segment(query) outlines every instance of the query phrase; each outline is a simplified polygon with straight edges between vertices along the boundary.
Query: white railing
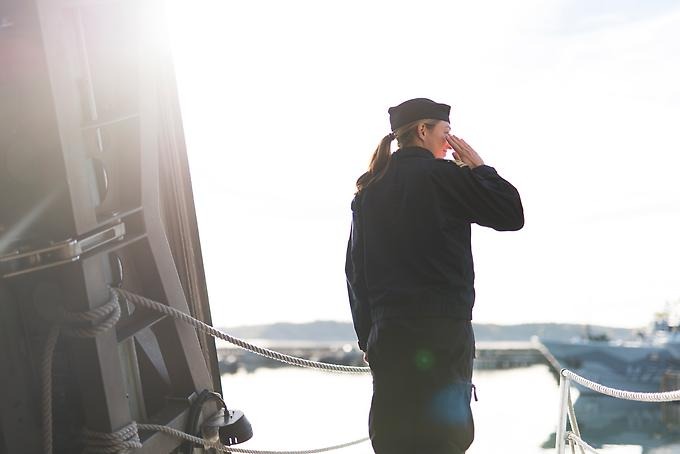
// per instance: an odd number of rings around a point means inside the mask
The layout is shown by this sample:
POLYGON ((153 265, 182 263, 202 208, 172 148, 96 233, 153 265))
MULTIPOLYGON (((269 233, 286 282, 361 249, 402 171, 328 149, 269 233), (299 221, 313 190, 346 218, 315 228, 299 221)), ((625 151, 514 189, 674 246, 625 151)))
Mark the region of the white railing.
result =
POLYGON ((564 454, 568 443, 572 453, 576 452, 574 448, 578 447, 581 454, 586 452, 598 454, 596 450, 589 445, 582 439, 576 418, 570 393, 570 387, 572 381, 601 394, 617 398, 645 402, 663 402, 680 401, 680 390, 664 392, 634 392, 610 388, 582 377, 566 369, 560 369, 559 400, 559 412, 557 421, 556 440, 556 454, 564 454), (573 431, 567 432, 567 418, 573 431))

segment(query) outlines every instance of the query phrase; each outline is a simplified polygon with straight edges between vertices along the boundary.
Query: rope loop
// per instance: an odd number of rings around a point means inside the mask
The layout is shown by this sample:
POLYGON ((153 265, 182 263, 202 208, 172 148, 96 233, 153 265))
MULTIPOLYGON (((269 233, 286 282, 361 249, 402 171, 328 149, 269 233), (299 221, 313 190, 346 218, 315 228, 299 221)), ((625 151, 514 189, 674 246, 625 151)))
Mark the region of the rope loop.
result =
POLYGON ((94 337, 112 328, 117 323, 121 316, 118 294, 114 291, 110 291, 110 299, 104 304, 86 311, 73 312, 67 311, 59 304, 53 304, 48 308, 43 307, 38 309, 38 313, 45 319, 51 322, 53 326, 58 326, 61 332, 71 337, 84 338, 94 337))
POLYGON ((62 309, 61 318, 63 325, 62 329, 65 334, 72 337, 84 338, 95 337, 99 334, 107 331, 116 325, 121 315, 121 311, 118 299, 118 295, 112 291, 110 300, 105 304, 84 312, 67 312, 62 309))
MULTIPOLYGON (((42 397, 41 402, 43 447, 46 454, 51 454, 53 447, 52 433, 53 429, 52 418, 52 379, 53 355, 59 336, 61 332, 71 337, 84 338, 94 337, 112 328, 120 318, 121 312, 117 294, 112 291, 110 301, 100 306, 84 312, 67 312, 60 306, 51 307, 57 314, 51 317, 53 324, 48 333, 45 343, 41 367, 42 397)), ((94 451, 98 452, 119 452, 117 451, 94 451)))
POLYGON ((111 433, 98 432, 85 428, 82 434, 82 442, 85 446, 83 454, 124 454, 129 452, 129 450, 143 447, 138 434, 137 424, 134 421, 115 432, 111 433))

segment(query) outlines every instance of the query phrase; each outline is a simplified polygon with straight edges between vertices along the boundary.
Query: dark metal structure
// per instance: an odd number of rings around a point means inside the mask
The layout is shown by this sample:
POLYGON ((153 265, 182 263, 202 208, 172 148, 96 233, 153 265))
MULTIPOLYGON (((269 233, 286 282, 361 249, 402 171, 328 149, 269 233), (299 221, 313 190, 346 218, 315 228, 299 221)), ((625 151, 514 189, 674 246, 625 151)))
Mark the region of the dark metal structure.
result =
MULTIPOLYGON (((109 286, 120 286, 169 305, 211 323, 173 71, 161 2, 154 0, 3 0, 0 4, 0 454, 42 452, 40 413, 40 361, 51 314, 58 305, 71 312, 82 312, 105 304, 110 298, 109 286)), ((192 397, 204 389, 221 392, 214 341, 198 336, 192 328, 146 310, 122 304, 122 317, 114 328, 93 338, 61 337, 55 351, 53 381, 54 453, 79 453, 78 436, 84 427, 99 432, 113 432, 133 421, 155 423, 184 429, 192 397)), ((161 434, 143 432, 141 453, 173 452, 182 442, 161 434)))

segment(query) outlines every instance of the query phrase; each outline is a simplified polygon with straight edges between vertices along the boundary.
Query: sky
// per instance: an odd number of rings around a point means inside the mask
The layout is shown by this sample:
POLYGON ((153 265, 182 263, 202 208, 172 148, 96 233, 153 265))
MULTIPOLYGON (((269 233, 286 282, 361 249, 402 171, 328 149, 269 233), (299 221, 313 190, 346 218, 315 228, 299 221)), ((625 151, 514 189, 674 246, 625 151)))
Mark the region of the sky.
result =
POLYGON ((380 139, 389 132, 388 108, 415 96, 450 104, 452 129, 521 192, 527 224, 520 232, 499 232, 473 226, 477 298, 473 314, 474 322, 503 324, 550 322, 640 327, 680 298, 680 4, 675 1, 590 0, 374 1, 280 1, 168 0, 168 17, 213 320, 216 326, 351 319, 343 270, 356 178, 363 173, 380 139))

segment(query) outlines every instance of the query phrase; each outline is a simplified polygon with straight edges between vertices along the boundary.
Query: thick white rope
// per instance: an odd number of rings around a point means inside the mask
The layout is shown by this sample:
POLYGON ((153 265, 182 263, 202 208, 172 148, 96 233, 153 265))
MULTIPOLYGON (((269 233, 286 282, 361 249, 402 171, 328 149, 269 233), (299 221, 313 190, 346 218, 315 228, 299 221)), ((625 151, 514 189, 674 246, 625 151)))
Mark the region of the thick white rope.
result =
MULTIPOLYGON (((633 392, 611 388, 587 379, 566 369, 561 369, 560 374, 568 379, 580 384, 585 387, 602 394, 621 399, 645 402, 668 402, 680 400, 680 390, 664 392, 633 392)), ((575 432, 568 432, 566 435, 566 441, 568 441, 573 451, 573 444, 576 444, 582 452, 586 451, 590 453, 598 454, 597 451, 580 438, 577 422, 570 395, 567 408, 572 427, 575 432)))
POLYGON ((588 444, 575 434, 572 432, 568 432, 566 437, 569 442, 573 442, 574 443, 582 449, 590 453, 595 454, 600 454, 595 449, 588 444))
POLYGON ((207 333, 212 336, 229 342, 241 348, 271 359, 296 366, 313 368, 331 372, 356 373, 370 373, 370 367, 349 366, 339 365, 313 361, 284 354, 271 350, 253 345, 241 339, 226 334, 203 322, 192 317, 185 313, 161 303, 149 299, 120 288, 112 288, 113 291, 135 305, 139 305, 144 307, 164 314, 189 324, 202 331, 207 333))
MULTIPOLYGON (((121 313, 117 295, 113 293, 111 299, 103 305, 85 312, 77 313, 66 312, 61 307, 57 307, 58 312, 52 326, 49 331, 45 344, 42 361, 42 406, 43 446, 46 454, 51 454, 53 449, 52 394, 52 380, 53 354, 61 331, 70 337, 84 338, 93 337, 108 330, 115 325, 120 317, 121 313)), ((130 447, 130 443, 135 443, 135 439, 128 437, 117 437, 117 433, 112 435, 121 448, 130 447)), ((119 452, 117 451, 89 451, 94 452, 119 452)))
POLYGON ((60 329, 59 325, 53 325, 50 329, 46 340, 42 360, 41 374, 42 392, 41 391, 42 429, 43 447, 45 454, 52 454, 53 448, 52 397, 52 382, 53 354, 59 335, 60 329))
POLYGON ((250 450, 252 449, 237 448, 210 441, 197 437, 191 435, 173 428, 161 425, 145 424, 137 424, 138 430, 149 431, 159 431, 175 437, 189 441, 203 446, 207 448, 212 448, 222 452, 228 452, 248 454, 310 454, 321 453, 344 448, 368 441, 368 437, 342 444, 328 447, 308 450, 288 451, 250 450))
POLYGON ((135 448, 142 448, 143 446, 139 438, 137 425, 134 421, 115 432, 111 433, 96 432, 88 429, 84 429, 81 440, 85 447, 82 454, 113 454, 126 453, 135 448))
POLYGON ((589 380, 574 373, 564 368, 560 373, 565 377, 590 389, 599 393, 622 399, 645 402, 663 402, 680 401, 680 390, 664 392, 633 392, 611 388, 589 380))

